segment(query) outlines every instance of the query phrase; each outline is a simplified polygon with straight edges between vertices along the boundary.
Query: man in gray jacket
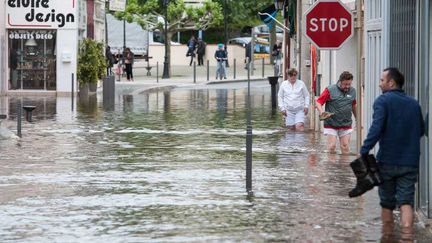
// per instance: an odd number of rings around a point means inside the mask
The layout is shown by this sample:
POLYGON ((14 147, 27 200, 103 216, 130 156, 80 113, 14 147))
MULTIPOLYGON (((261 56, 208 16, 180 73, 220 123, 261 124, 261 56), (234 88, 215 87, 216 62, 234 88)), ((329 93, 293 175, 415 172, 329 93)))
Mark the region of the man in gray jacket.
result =
POLYGON ((337 83, 327 87, 316 101, 316 106, 319 112, 320 116, 327 114, 333 114, 324 120, 324 134, 327 135, 327 145, 330 153, 335 153, 337 139, 339 136, 340 146, 342 154, 349 154, 349 148, 352 130, 352 112, 356 118, 356 90, 351 86, 353 79, 353 75, 347 71, 343 71, 337 83), (324 113, 323 106, 325 103, 325 111, 324 113))

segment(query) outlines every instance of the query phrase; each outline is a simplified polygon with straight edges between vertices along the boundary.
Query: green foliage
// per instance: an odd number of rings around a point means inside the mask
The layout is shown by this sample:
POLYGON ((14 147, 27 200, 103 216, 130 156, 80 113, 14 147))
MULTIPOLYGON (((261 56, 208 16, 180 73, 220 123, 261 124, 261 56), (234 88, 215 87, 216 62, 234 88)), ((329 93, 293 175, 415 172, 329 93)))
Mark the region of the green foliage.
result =
POLYGON ((259 17, 258 12, 261 11, 270 5, 276 2, 273 0, 215 0, 223 7, 226 1, 227 19, 227 24, 229 29, 240 29, 246 27, 250 27, 258 25, 263 24, 259 17))
MULTIPOLYGON (((169 40, 174 34, 178 32, 182 32, 190 30, 205 30, 211 27, 220 25, 223 21, 222 9, 219 3, 214 0, 207 0, 202 3, 202 5, 186 5, 183 0, 170 0, 167 7, 163 6, 163 0, 128 0, 126 8, 124 12, 117 12, 114 14, 118 19, 125 20, 129 22, 135 22, 140 25, 143 29, 151 31, 157 30, 164 34, 165 34, 165 23, 167 23, 167 29, 166 33, 169 40)), ((168 63, 170 66, 170 48, 171 44, 168 40, 167 46, 168 63)))
POLYGON ((91 39, 84 39, 80 45, 78 59, 78 66, 77 77, 80 83, 80 84, 89 83, 96 83, 99 78, 103 78, 105 76, 106 72, 107 65, 105 60, 103 48, 103 44, 95 41, 91 39))
MULTIPOLYGON (((188 30, 204 30, 210 27, 220 25, 223 19, 222 8, 216 0, 206 0, 201 6, 197 5, 193 6, 185 4, 183 0, 170 0, 168 5, 167 12, 168 32, 171 33, 182 32, 188 30)), ((141 0, 128 0, 125 12, 116 12, 115 16, 120 19, 123 19, 129 22, 135 22, 141 26, 144 29, 152 31, 157 30, 164 32, 164 20, 160 20, 165 18, 165 8, 161 0, 149 0, 145 1, 141 0)))

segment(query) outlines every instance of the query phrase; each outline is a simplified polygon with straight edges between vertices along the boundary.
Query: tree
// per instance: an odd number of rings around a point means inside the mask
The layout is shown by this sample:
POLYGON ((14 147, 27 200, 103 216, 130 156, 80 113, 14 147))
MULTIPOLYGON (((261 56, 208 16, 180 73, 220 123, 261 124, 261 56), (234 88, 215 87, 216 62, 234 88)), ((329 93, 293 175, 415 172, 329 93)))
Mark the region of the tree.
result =
POLYGON ((261 20, 259 19, 258 12, 261 11, 270 5, 276 2, 273 0, 215 0, 223 6, 224 1, 226 1, 227 5, 228 28, 233 29, 240 29, 244 27, 251 27, 257 25, 262 24, 261 20))
POLYGON ((167 32, 168 47, 167 52, 169 72, 171 74, 170 60, 171 58, 170 52, 171 45, 170 41, 175 33, 190 30, 205 30, 210 27, 220 25, 223 18, 221 5, 213 0, 207 0, 201 5, 194 6, 190 5, 186 6, 183 0, 170 0, 167 9, 167 19, 165 19, 163 1, 165 0, 129 0, 124 12, 118 12, 114 15, 119 19, 123 19, 129 22, 135 22, 140 25, 143 29, 151 31, 158 30, 164 34, 165 34, 164 21, 168 21, 167 32))

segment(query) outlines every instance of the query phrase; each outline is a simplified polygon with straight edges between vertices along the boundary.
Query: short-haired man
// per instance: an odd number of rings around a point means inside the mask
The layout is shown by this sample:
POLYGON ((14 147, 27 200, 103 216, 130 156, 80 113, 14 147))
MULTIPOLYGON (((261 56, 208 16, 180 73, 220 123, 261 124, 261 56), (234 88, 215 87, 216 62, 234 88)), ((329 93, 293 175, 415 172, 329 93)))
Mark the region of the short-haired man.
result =
POLYGON ((325 103, 325 112, 332 115, 324 120, 324 133, 327 137, 327 145, 330 153, 336 153, 336 146, 337 138, 339 137, 340 146, 342 154, 348 154, 349 152, 350 141, 352 130, 352 112, 356 118, 356 90, 351 86, 353 79, 353 75, 347 71, 341 72, 341 74, 337 83, 329 86, 324 90, 316 101, 316 106, 321 117, 324 113, 323 106, 325 103))
POLYGON ((217 62, 216 77, 217 80, 218 78, 218 76, 221 80, 223 76, 224 79, 227 79, 226 74, 226 69, 227 53, 224 49, 224 45, 222 43, 218 44, 218 51, 217 49, 214 56, 217 62))
POLYGON ((369 152, 376 144, 379 140, 379 149, 377 156, 379 169, 383 182, 379 187, 380 204, 382 208, 381 217, 383 224, 383 237, 392 234, 394 224, 393 215, 393 210, 399 206, 401 213, 401 227, 402 238, 412 238, 414 213, 413 212, 415 189, 415 184, 417 181, 420 152, 420 139, 424 134, 425 129, 421 109, 417 101, 406 95, 402 89, 404 84, 404 77, 397 68, 387 68, 382 72, 379 86, 383 93, 375 101, 373 107, 373 120, 366 139, 360 151, 361 156, 367 156, 369 152))
POLYGON ((278 105, 280 110, 285 117, 285 124, 289 129, 293 130, 304 131, 305 115, 307 115, 310 101, 309 102, 310 96, 308 91, 303 81, 296 78, 298 73, 296 69, 292 68, 288 70, 288 80, 283 81, 279 89, 278 96, 278 105))

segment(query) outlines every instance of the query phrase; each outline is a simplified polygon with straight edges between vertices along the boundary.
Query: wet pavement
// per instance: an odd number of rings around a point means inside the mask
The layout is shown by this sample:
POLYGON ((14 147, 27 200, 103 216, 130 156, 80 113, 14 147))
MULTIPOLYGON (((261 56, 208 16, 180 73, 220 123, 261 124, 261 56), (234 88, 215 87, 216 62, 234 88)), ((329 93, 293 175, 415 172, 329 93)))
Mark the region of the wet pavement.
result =
MULTIPOLYGON (((376 189, 359 198, 349 199, 347 195, 355 182, 349 164, 353 156, 332 155, 325 152, 324 137, 317 132, 294 133, 281 130, 281 116, 271 110, 270 89, 266 82, 256 82, 252 90, 253 148, 253 197, 247 197, 245 190, 245 168, 246 90, 244 84, 226 85, 198 86, 139 93, 124 89, 118 91, 115 110, 103 111, 100 97, 93 96, 78 103, 76 111, 70 113, 70 101, 59 98, 33 98, 19 101, 28 104, 38 103, 39 111, 35 111, 34 123, 23 122, 23 139, 0 139, 0 242, 286 242, 378 242, 381 236, 378 200, 376 189)), ((416 223, 416 239, 420 242, 431 242, 428 230, 420 223, 416 223)), ((4 127, 15 129, 14 108, 18 100, 10 99, 7 104, 10 109, 9 120, 3 122, 4 127)))

